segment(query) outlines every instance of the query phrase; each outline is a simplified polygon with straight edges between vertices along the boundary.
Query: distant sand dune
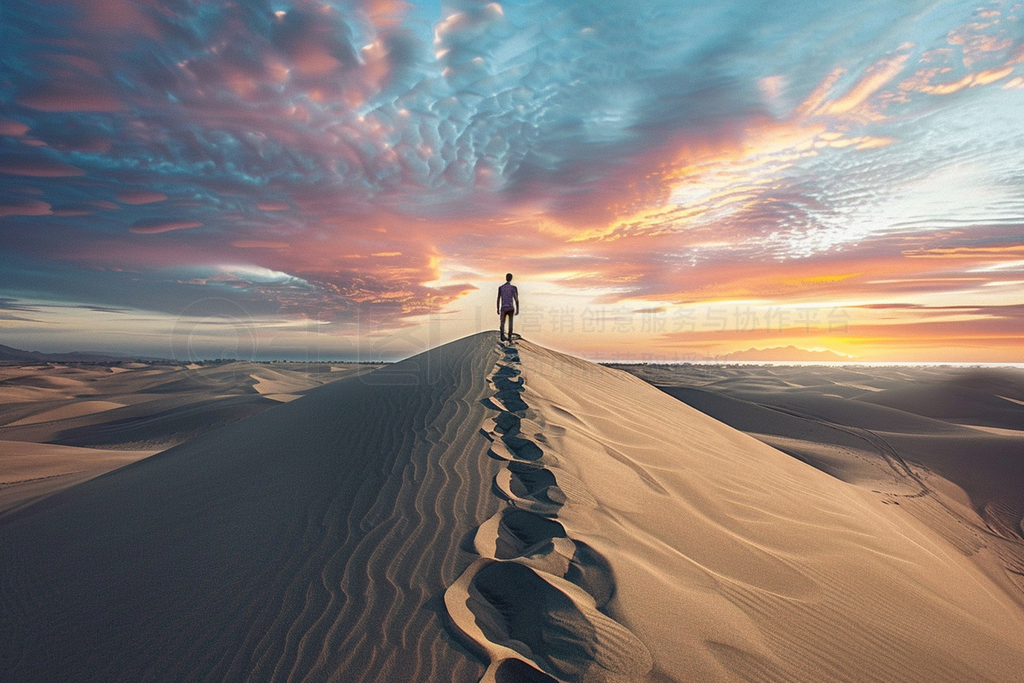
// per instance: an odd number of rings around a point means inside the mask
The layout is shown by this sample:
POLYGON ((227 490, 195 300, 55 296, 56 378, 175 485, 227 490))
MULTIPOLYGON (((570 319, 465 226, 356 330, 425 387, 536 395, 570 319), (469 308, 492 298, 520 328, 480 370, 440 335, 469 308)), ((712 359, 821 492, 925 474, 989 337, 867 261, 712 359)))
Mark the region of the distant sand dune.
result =
POLYGON ((93 414, 123 407, 125 404, 108 401, 80 401, 61 407, 41 412, 5 425, 9 427, 13 427, 61 420, 93 414))
POLYGON ((145 450, 100 450, 57 445, 7 441, 0 440, 0 518, 64 489, 151 455, 156 451, 145 450))
POLYGON ((856 371, 841 368, 743 367, 632 366, 630 370, 658 384, 665 392, 698 409, 844 481, 884 494, 883 502, 904 507, 959 548, 984 557, 996 556, 1000 568, 985 568, 1001 582, 1016 585, 1015 595, 1024 589, 1024 431, 985 424, 1024 425, 1024 410, 1002 394, 1022 395, 1024 373, 1013 368, 979 370, 955 368, 864 368, 856 371), (858 374, 860 384, 871 384, 877 391, 853 394, 844 399, 829 395, 837 385, 848 386, 858 374), (789 378, 792 388, 765 390, 781 376, 789 378))

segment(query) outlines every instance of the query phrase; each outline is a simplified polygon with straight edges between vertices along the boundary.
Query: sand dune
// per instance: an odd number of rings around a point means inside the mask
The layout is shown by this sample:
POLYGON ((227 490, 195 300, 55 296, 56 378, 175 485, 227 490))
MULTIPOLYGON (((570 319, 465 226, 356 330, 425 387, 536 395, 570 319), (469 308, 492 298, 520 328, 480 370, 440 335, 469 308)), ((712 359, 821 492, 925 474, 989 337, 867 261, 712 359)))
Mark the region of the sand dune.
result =
POLYGON ((573 506, 571 497, 558 514, 567 532, 607 558, 617 588, 607 611, 645 643, 654 657, 654 672, 675 680, 902 680, 1014 680, 1023 662, 1021 594, 1012 585, 990 579, 989 571, 952 546, 944 536, 869 490, 837 480, 695 411, 680 410, 678 402, 620 374, 526 345, 520 349, 527 380, 524 398, 545 428, 549 455, 584 484, 598 505, 573 506))
POLYGON ((372 366, 360 365, 223 363, 186 370, 179 366, 143 363, 51 365, 0 365, 0 515, 5 515, 64 489, 236 421, 260 413, 279 401, 292 399, 315 387, 347 376, 372 371, 372 366), (256 367, 273 377, 295 394, 265 396, 258 393, 250 376, 256 367))
MULTIPOLYGON (((942 513, 915 515, 888 494, 837 478, 695 410, 635 377, 523 342, 507 348, 484 332, 371 373, 312 389, 307 395, 74 487, 0 521, 0 657, 13 680, 464 681, 688 682, 693 681, 1017 681, 1024 668, 1024 599, 982 548, 951 542, 942 513)), ((864 419, 889 420, 891 408, 865 404, 864 419)), ((930 471, 919 476, 931 489, 948 480, 930 471)), ((839 444, 842 448, 868 450, 862 441, 839 444)))
POLYGON ((109 469, 103 462, 128 462, 164 449, 272 407, 278 401, 293 399, 313 388, 344 377, 371 371, 373 366, 347 364, 337 365, 311 363, 259 364, 237 362, 200 366, 190 370, 174 365, 135 363, 20 366, 0 364, 0 481, 22 466, 14 461, 16 443, 45 444, 47 467, 60 467, 61 476, 29 477, 34 482, 13 484, 0 491, 0 510, 8 509, 6 501, 21 498, 28 487, 41 496, 82 481, 85 472, 93 476, 109 469), (294 394, 260 395, 251 376, 257 367, 294 394), (105 454, 109 449, 123 453, 110 461, 105 454))
POLYGON ((286 403, 66 491, 0 523, 0 541, 3 584, 0 602, 1 659, 15 681, 85 680, 126 681, 167 680, 428 680, 438 675, 455 680, 477 680, 485 668, 447 633, 441 595, 470 561, 459 545, 478 524, 495 513, 501 501, 485 495, 499 464, 486 456, 487 441, 478 431, 485 417, 486 372, 497 356, 492 344, 471 338, 364 377, 350 377, 316 389, 300 400, 286 403))
POLYGON ((94 414, 118 408, 124 407, 124 404, 110 401, 77 401, 64 406, 43 411, 12 422, 5 426, 12 427, 64 420, 71 418, 94 414))
POLYGON ((0 441, 0 518, 64 489, 151 455, 157 451, 137 450, 107 450, 13 441, 0 441))
POLYGON ((1000 400, 1002 394, 1019 395, 1024 387, 1024 372, 1012 368, 979 370, 943 367, 905 368, 832 368, 725 366, 632 366, 626 369, 658 385, 663 391, 712 416, 842 480, 882 495, 882 501, 902 508, 944 536, 954 546, 972 554, 1000 584, 1009 584, 1016 600, 1024 587, 1024 431, 970 424, 1022 424, 1024 413, 1014 403, 1000 400), (835 395, 837 387, 848 388, 855 383, 873 388, 841 400, 835 395))

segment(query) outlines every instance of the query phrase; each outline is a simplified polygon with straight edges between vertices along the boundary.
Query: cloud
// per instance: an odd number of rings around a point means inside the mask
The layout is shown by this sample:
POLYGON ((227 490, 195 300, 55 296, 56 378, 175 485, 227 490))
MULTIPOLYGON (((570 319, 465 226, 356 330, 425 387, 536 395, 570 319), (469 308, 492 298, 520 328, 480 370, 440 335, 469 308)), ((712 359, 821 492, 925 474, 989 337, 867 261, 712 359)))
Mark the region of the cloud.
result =
POLYGON ((0 117, 0 135, 16 137, 21 136, 30 130, 30 126, 22 122, 0 117))
POLYGON ((232 242, 232 246, 244 249, 284 249, 290 246, 288 242, 260 240, 237 240, 232 242))
POLYGON ((23 200, 7 203, 0 203, 0 217, 7 216, 37 216, 48 215, 52 213, 51 206, 44 202, 33 199, 23 199, 23 200))
POLYGON ((0 160, 0 173, 4 174, 40 178, 51 178, 81 176, 88 172, 84 169, 58 161, 41 157, 17 156, 11 155, 0 160))
POLYGON ((202 226, 202 222, 162 219, 141 219, 134 222, 130 228, 130 232, 137 234, 158 234, 173 231, 194 229, 202 226))
POLYGON ((120 202, 132 205, 142 205, 165 201, 169 197, 161 192, 142 190, 136 190, 134 191, 126 191, 117 193, 116 198, 120 202))
MULTIPOLYGON (((356 307, 383 324, 403 325, 419 314, 444 310, 514 258, 516 272, 597 302, 653 309, 673 302, 761 295, 793 300, 837 294, 921 296, 973 283, 964 271, 996 260, 959 250, 1017 246, 1024 217, 1024 140, 1019 123, 1021 63, 1020 20, 1009 11, 975 13, 975 7, 929 3, 681 3, 669 0, 575 4, 542 0, 526 4, 459 1, 431 4, 318 0, 205 4, 70 0, 48 3, 13 0, 5 4, 4 87, 0 93, 0 201, 6 250, 81 283, 90 269, 107 274, 81 289, 110 303, 127 294, 118 270, 155 283, 132 302, 164 310, 195 293, 187 269, 239 262, 300 278, 313 288, 300 291, 265 282, 218 286, 259 309, 350 316, 356 307)), ((67 297, 73 288, 52 278, 32 281, 67 297)))
POLYGON ((962 259, 966 258, 975 259, 1005 259, 1024 255, 1024 245, 1018 244, 1010 244, 1008 245, 979 247, 967 246, 962 246, 947 248, 938 247, 925 249, 909 250, 902 252, 906 256, 912 258, 949 258, 962 259))
POLYGON ((65 83, 57 84, 49 83, 25 87, 15 101, 20 105, 45 112, 117 112, 124 108, 123 103, 113 94, 106 91, 102 85, 93 90, 87 86, 65 83))
POLYGON ((26 312, 37 312, 40 310, 38 306, 30 304, 23 303, 18 299, 7 297, 0 297, 0 310, 26 312))

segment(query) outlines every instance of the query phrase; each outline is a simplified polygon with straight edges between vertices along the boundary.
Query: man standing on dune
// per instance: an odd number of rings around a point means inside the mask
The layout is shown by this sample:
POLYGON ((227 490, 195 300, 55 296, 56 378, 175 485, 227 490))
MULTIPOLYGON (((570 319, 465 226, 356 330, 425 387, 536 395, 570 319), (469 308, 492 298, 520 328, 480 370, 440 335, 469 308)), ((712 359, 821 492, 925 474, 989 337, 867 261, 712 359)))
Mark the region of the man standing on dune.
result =
POLYGON ((501 340, 506 341, 505 330, 505 322, 507 317, 508 323, 508 341, 513 341, 513 326, 514 316, 519 314, 519 303, 517 287, 511 284, 513 274, 507 273, 504 284, 498 287, 497 306, 498 312, 500 316, 500 326, 501 340))

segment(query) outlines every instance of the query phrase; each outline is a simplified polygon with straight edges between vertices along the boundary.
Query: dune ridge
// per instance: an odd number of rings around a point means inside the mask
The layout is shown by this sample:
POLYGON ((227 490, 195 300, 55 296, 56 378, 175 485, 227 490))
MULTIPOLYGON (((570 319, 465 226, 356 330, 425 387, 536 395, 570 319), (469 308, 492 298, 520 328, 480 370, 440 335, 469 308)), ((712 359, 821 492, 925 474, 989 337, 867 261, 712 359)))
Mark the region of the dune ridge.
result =
POLYGON ((445 593, 446 608, 456 630, 476 644, 490 660, 481 683, 516 680, 535 681, 601 681, 628 683, 646 674, 653 665, 649 651, 629 630, 601 611, 614 594, 614 582, 606 560, 589 546, 571 537, 571 532, 558 519, 561 507, 594 502, 582 483, 557 468, 557 457, 537 444, 545 440, 539 425, 528 420, 529 406, 522 396, 526 386, 516 346, 500 344, 501 355, 488 379, 495 392, 488 402, 498 414, 490 419, 491 428, 481 427, 492 443, 488 453, 506 464, 495 476, 494 489, 508 504, 478 528, 472 544, 480 556, 445 593))

